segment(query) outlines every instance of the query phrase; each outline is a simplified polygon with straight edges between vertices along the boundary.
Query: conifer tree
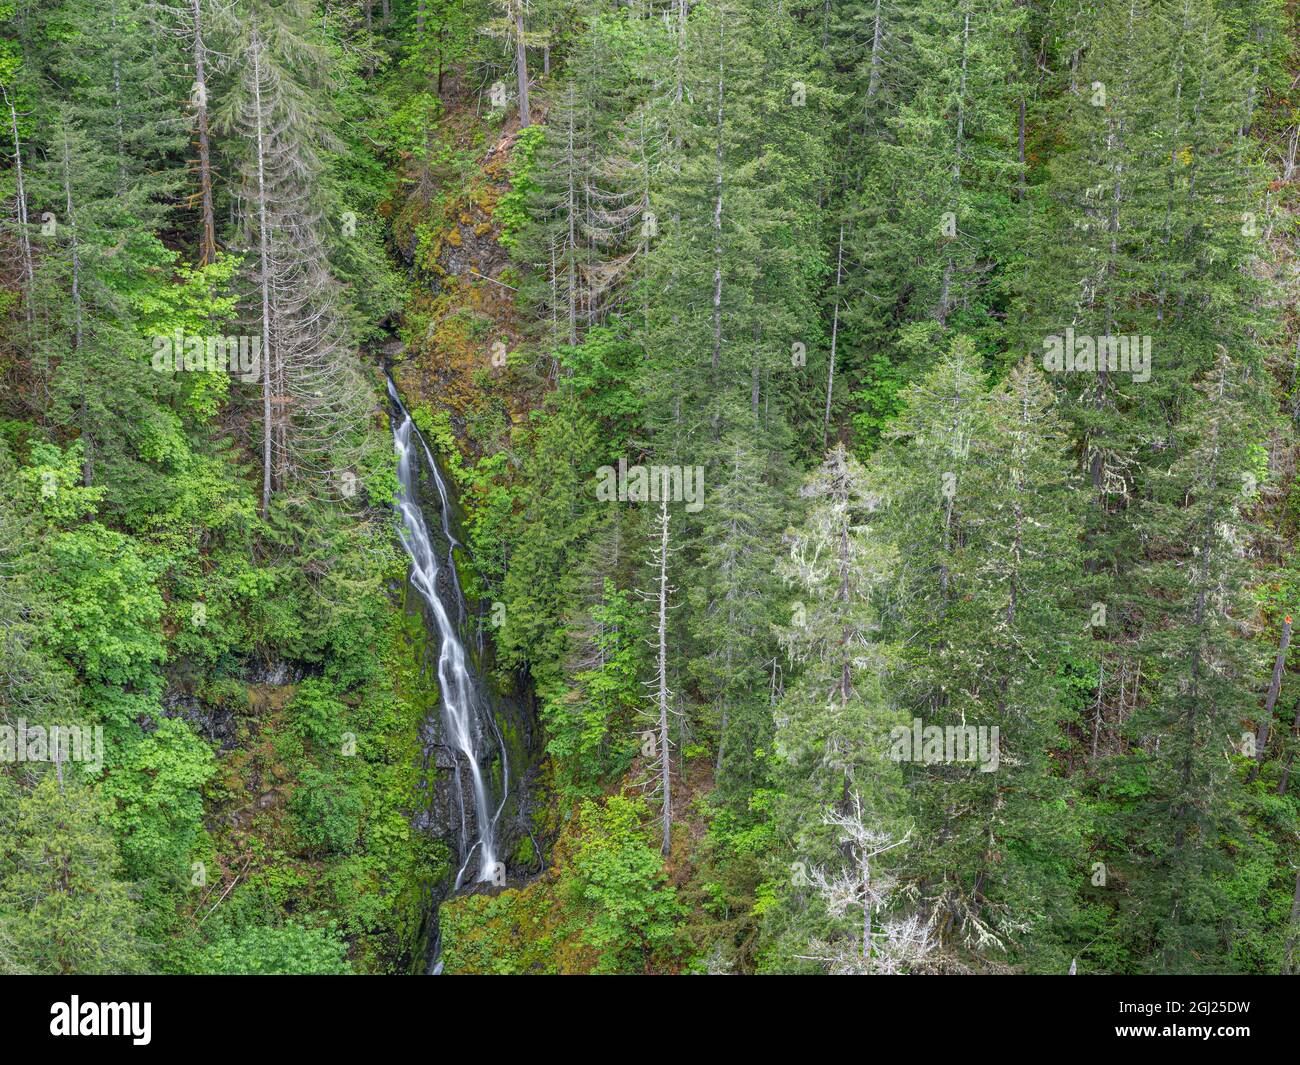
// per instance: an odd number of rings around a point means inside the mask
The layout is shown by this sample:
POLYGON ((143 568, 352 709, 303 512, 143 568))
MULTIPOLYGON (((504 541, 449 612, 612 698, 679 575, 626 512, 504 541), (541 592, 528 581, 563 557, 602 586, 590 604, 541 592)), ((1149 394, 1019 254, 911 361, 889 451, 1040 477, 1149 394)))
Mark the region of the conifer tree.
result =
POLYGON ((917 749, 914 737, 892 752, 905 762, 917 836, 905 859, 938 938, 949 950, 995 951, 1068 910, 1074 884, 1059 877, 1061 864, 1083 860, 1065 800, 1070 792, 1054 774, 1050 753, 1064 743, 1060 725, 1067 718, 1061 669, 1083 624, 1071 612, 1079 578, 1070 461, 1061 424, 1053 413, 1054 397, 1038 371, 1024 364, 988 395, 971 345, 961 337, 925 380, 904 393, 907 405, 889 435, 894 444, 874 463, 873 474, 889 501, 880 523, 908 563, 888 617, 887 634, 905 648, 903 665, 892 678, 915 738, 929 727, 959 730, 966 748, 917 749), (1027 859, 1022 843, 1029 838, 1046 858, 1027 859))
POLYGON ((780 775, 795 822, 789 828, 797 845, 810 846, 823 832, 821 809, 842 803, 853 790, 876 811, 889 801, 889 777, 880 766, 892 720, 885 708, 881 682, 892 651, 878 639, 878 619, 872 599, 894 566, 897 557, 868 523, 880 500, 868 486, 863 469, 839 444, 805 482, 800 495, 809 502, 806 518, 787 539, 787 554, 777 566, 792 595, 789 622, 780 628, 780 638, 794 674, 776 711, 775 752, 784 764, 780 775))
POLYGON ((900 766, 887 760, 890 731, 900 720, 887 701, 883 681, 896 649, 880 641, 875 598, 897 563, 897 556, 868 521, 880 502, 859 463, 837 444, 800 488, 808 510, 799 526, 787 534, 778 572, 788 585, 788 622, 778 630, 790 677, 775 708, 773 785, 779 797, 776 811, 778 888, 784 905, 770 916, 768 931, 779 956, 793 955, 811 939, 831 937, 833 920, 808 909, 812 884, 807 871, 838 866, 841 841, 831 811, 845 815, 852 804, 870 825, 892 833, 903 815, 900 766))
POLYGON ((1247 584, 1249 527, 1244 513, 1243 474, 1252 470, 1252 444, 1260 433, 1258 386, 1225 352, 1198 387, 1199 399, 1187 412, 1185 454, 1157 480, 1144 520, 1145 559, 1137 575, 1141 594, 1135 606, 1143 612, 1141 651, 1145 673, 1160 681, 1134 719, 1131 737, 1137 749, 1124 770, 1150 781, 1135 812, 1139 849, 1129 920, 1145 933, 1146 967, 1159 972, 1203 972, 1202 958, 1221 956, 1236 918, 1220 886, 1238 831, 1236 792, 1244 779, 1224 754, 1239 744, 1247 720, 1256 714, 1255 678, 1263 674, 1260 658, 1238 634, 1248 609, 1242 593, 1247 584))
POLYGON ((296 485, 309 496, 324 497, 337 490, 338 474, 358 460, 350 433, 365 402, 339 303, 338 285, 331 271, 324 234, 329 209, 338 209, 321 195, 322 151, 334 145, 322 120, 325 108, 319 80, 329 76, 332 61, 317 38, 308 5, 299 0, 284 0, 250 10, 240 41, 242 63, 237 83, 222 104, 220 127, 241 137, 239 198, 246 207, 241 244, 249 251, 250 318, 257 323, 261 340, 262 440, 262 512, 268 512, 273 491, 296 485))
POLYGON ((104 806, 84 784, 69 783, 61 789, 50 772, 20 801, 13 835, 2 841, 0 888, 0 960, 12 974, 110 974, 138 972, 147 967, 146 948, 139 935, 141 919, 122 872, 116 844, 104 824, 104 806))
POLYGON ((766 481, 762 457, 747 433, 737 427, 723 443, 725 463, 716 467, 723 481, 707 491, 703 514, 701 542, 687 598, 691 608, 692 644, 698 648, 689 671, 709 705, 709 724, 716 737, 715 763, 721 795, 744 803, 763 777, 754 752, 767 749, 771 738, 771 710, 768 680, 776 650, 772 632, 778 599, 775 568, 782 494, 766 481))
POLYGON ((917 9, 907 40, 907 94, 882 121, 885 128, 866 145, 866 164, 858 191, 850 193, 847 212, 852 222, 849 255, 857 268, 851 271, 844 320, 844 357, 857 389, 855 399, 866 408, 859 424, 870 434, 893 409, 896 387, 927 370, 929 352, 947 347, 950 329, 965 333, 986 350, 999 345, 1007 285, 1002 266, 1013 259, 1021 217, 1013 202, 1019 175, 1014 103, 1021 93, 1015 44, 1024 9, 1006 0, 991 4, 940 5, 942 10, 917 9))

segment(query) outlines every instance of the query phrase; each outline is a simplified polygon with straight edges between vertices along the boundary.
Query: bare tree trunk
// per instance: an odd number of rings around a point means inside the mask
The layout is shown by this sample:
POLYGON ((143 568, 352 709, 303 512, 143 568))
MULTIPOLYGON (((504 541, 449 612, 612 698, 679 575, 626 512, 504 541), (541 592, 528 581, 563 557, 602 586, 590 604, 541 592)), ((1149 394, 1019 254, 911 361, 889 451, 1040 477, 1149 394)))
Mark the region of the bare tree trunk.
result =
MULTIPOLYGON (((69 230, 72 273, 71 278, 71 292, 74 311, 74 351, 80 353, 84 343, 83 309, 80 282, 80 253, 70 175, 70 150, 65 127, 63 134, 63 182, 64 186, 67 224, 69 230)), ((83 464, 83 485, 89 487, 93 482, 94 452, 94 438, 89 425, 84 362, 80 364, 82 383, 80 403, 81 434, 85 449, 83 464)))
POLYGON ((252 59, 254 66, 254 98, 256 115, 257 171, 258 188, 260 279, 262 310, 262 338, 263 350, 261 370, 262 374, 263 428, 263 478, 261 512, 264 519, 268 516, 271 493, 272 461, 272 418, 271 411, 272 363, 271 338, 270 255, 266 203, 265 166, 265 149, 261 92, 261 37, 255 29, 252 44, 252 59))
MULTIPOLYGON (((968 43, 970 28, 970 15, 967 11, 964 20, 961 59, 961 69, 957 100, 957 123, 955 139, 955 155, 952 178, 954 207, 960 195, 960 187, 962 171, 964 130, 964 100, 967 76, 968 56, 968 43)), ((951 310, 950 303, 950 295, 954 266, 951 252, 949 252, 945 266, 939 304, 936 316, 941 325, 946 325, 946 320, 951 310)))
POLYGON ((520 128, 528 127, 531 123, 528 87, 525 29, 523 11, 523 0, 514 0, 516 52, 516 61, 518 80, 520 128))
POLYGON ((567 183, 568 209, 568 234, 567 267, 569 344, 577 346, 577 328, 576 223, 575 181, 574 127, 576 120, 574 93, 574 85, 570 82, 568 93, 567 183))
POLYGON ((667 565, 670 539, 669 516, 666 499, 661 501, 660 526, 660 544, 656 559, 659 566, 658 597, 658 618, 657 701, 659 720, 660 767, 663 796, 662 822, 663 826, 662 853, 666 856, 670 853, 671 837, 671 767, 668 720, 670 695, 667 683, 667 649, 666 640, 668 597, 669 593, 667 565))
POLYGON ((28 212, 23 164, 15 109, 4 87, 0 87, 10 111, 14 148, 16 186, 16 205, 18 216, 20 243, 22 257, 26 316, 30 324, 34 319, 34 312, 31 303, 31 291, 34 280, 34 265, 30 234, 28 228, 28 212))
POLYGON ((210 147, 206 74, 206 52, 202 33, 201 10, 201 0, 192 0, 192 8, 194 31, 195 99, 198 140, 202 232, 200 244, 200 265, 207 265, 215 260, 216 249, 210 155, 210 147))
POLYGON ((873 38, 871 50, 870 71, 867 93, 867 101, 873 99, 879 89, 880 79, 882 31, 881 0, 876 0, 874 18, 873 38))
POLYGON ((1263 763, 1270 733, 1274 710, 1279 695, 1291 632, 1292 618, 1288 615, 1284 620, 1281 638, 1268 691, 1263 715, 1257 729, 1256 738, 1255 764, 1250 771, 1249 780, 1255 780, 1263 763))
POLYGON ((722 343, 722 258, 723 252, 722 229, 724 166, 724 93, 722 19, 720 17, 719 53, 717 91, 717 108, 716 127, 717 131, 715 179, 715 201, 713 226, 715 235, 714 266, 712 370, 716 371, 719 367, 722 343))
POLYGON ((832 332, 829 357, 828 384, 824 417, 822 447, 823 453, 826 449, 830 421, 837 345, 840 292, 842 280, 843 251, 845 226, 842 221, 839 230, 832 332))

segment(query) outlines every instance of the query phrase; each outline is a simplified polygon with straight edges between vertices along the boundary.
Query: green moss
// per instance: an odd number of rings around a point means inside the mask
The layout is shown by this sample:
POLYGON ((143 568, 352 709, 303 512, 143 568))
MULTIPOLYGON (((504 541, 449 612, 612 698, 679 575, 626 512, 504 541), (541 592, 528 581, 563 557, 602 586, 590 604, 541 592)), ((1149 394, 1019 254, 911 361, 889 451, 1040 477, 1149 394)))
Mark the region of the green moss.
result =
POLYGON ((428 635, 425 629, 423 612, 410 598, 409 586, 404 594, 403 606, 398 624, 385 656, 385 669, 392 680, 395 693, 417 713, 417 726, 429 709, 437 705, 439 693, 435 672, 424 668, 428 649, 428 635))
POLYGON ((517 868, 527 868, 532 866, 537 857, 537 851, 530 836, 526 835, 519 840, 512 857, 512 865, 517 868))

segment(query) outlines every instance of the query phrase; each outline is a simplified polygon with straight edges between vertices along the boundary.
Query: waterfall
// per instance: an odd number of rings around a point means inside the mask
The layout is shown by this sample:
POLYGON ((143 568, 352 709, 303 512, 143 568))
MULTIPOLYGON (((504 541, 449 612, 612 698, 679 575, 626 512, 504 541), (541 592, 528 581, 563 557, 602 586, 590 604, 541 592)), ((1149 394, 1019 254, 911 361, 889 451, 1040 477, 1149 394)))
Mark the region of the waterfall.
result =
POLYGON ((449 494, 442 473, 389 378, 388 391, 396 412, 392 424, 399 484, 396 506, 400 521, 400 540, 411 561, 410 582, 422 598, 435 627, 439 645, 437 668, 443 738, 456 757, 455 790, 459 812, 460 862, 452 891, 460 889, 473 859, 478 854, 476 880, 501 882, 505 871, 496 851, 496 823, 505 804, 509 782, 505 748, 492 714, 491 705, 465 651, 458 628, 465 620, 465 603, 455 566, 454 549, 461 546, 453 534, 449 494), (447 542, 446 557, 440 559, 420 505, 419 477, 422 464, 438 490, 443 539, 447 542), (491 737, 496 739, 502 760, 502 795, 494 810, 483 768, 491 737), (462 771, 469 772, 473 820, 467 807, 462 771))

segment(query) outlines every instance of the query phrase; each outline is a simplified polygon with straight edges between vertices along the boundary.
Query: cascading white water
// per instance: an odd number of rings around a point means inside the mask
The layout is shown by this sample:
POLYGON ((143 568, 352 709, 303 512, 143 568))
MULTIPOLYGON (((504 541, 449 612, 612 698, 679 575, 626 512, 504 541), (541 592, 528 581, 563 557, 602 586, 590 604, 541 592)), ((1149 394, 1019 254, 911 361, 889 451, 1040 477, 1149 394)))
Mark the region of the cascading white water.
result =
MULTIPOLYGON (((459 612, 464 609, 452 551, 460 545, 452 533, 448 494, 442 475, 390 379, 387 389, 400 417, 393 419, 394 446, 398 461, 399 488, 397 505, 401 521, 400 539, 412 563, 411 582, 428 606, 439 637, 438 678, 441 697, 441 714, 447 741, 459 754, 456 780, 461 810, 460 824, 462 861, 453 890, 459 889, 475 852, 479 852, 478 881, 497 880, 502 872, 495 847, 496 821, 505 803, 505 794, 494 812, 490 808, 490 800, 480 761, 480 744, 484 738, 480 719, 481 693, 478 681, 471 669, 457 629, 438 590, 438 579, 445 571, 459 612), (415 451, 417 442, 440 497, 443 534, 448 544, 447 559, 439 559, 419 504, 419 459, 415 451), (469 769, 477 839, 471 846, 459 768, 460 761, 469 769)), ((508 780, 504 746, 501 747, 503 783, 508 780)))

